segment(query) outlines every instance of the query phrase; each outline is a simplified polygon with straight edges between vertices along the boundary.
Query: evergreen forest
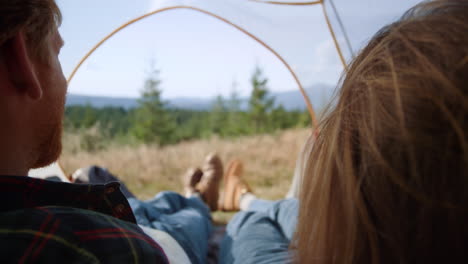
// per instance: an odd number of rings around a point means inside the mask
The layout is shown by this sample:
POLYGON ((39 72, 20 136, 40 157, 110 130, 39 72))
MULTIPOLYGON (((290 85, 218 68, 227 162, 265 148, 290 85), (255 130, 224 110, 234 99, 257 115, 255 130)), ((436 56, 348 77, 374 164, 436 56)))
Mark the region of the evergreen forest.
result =
POLYGON ((117 142, 123 144, 155 144, 162 146, 178 143, 184 141, 214 137, 233 138, 241 136, 259 134, 268 134, 291 128, 305 127, 310 125, 310 119, 307 111, 296 110, 288 111, 281 105, 277 105, 268 88, 268 80, 258 66, 251 75, 251 93, 246 107, 241 107, 241 99, 235 90, 227 97, 217 96, 212 103, 211 109, 203 110, 180 109, 171 107, 162 98, 161 82, 159 78, 159 71, 152 66, 141 92, 141 97, 138 101, 138 107, 129 109, 121 107, 103 107, 99 108, 88 105, 66 106, 64 126, 67 133, 78 134, 82 136, 82 148, 89 151, 97 150, 109 142, 117 142))

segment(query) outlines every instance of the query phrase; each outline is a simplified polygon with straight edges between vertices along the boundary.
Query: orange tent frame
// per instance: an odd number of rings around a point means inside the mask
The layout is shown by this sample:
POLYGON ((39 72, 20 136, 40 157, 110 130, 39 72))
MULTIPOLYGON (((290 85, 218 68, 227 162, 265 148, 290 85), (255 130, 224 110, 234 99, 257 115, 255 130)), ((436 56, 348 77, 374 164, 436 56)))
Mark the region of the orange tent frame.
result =
MULTIPOLYGON (((140 16, 125 23, 106 36, 93 47, 77 64, 68 78, 68 83, 71 83, 74 77, 85 61, 99 48, 107 41, 122 30, 134 24, 147 18, 163 12, 179 9, 186 9, 196 11, 215 18, 235 28, 248 36, 260 44, 272 53, 276 57, 277 57, 288 70, 290 72, 299 88, 302 95, 306 103, 308 111, 311 117, 312 125, 314 129, 318 127, 318 122, 317 117, 311 102, 301 82, 296 74, 286 60, 276 51, 266 43, 245 29, 220 16, 202 9, 190 6, 185 6, 181 5, 160 9, 140 16)), ((273 1, 249 0, 249 1, 267 4, 282 5, 295 5, 299 6, 304 5, 322 5, 322 7, 325 19, 336 49, 345 70, 346 72, 348 68, 344 56, 331 23, 323 0, 308 2, 287 2, 273 1)), ((59 168, 64 173, 65 171, 58 161, 57 164, 59 168)))
MULTIPOLYGON (((301 93, 304 98, 314 128, 318 127, 318 122, 317 117, 311 102, 301 82, 296 74, 286 60, 276 51, 266 43, 245 29, 222 17, 213 13, 191 6, 184 6, 176 6, 160 9, 140 16, 125 23, 106 36, 100 41, 84 56, 73 70, 68 79, 68 84, 72 81, 77 72, 86 60, 100 47, 107 41, 124 29, 144 19, 166 11, 181 9, 187 9, 202 13, 215 18, 235 28, 248 36, 260 44, 272 53, 276 57, 277 57, 288 70, 290 72, 299 88, 301 93)), ((282 2, 270 1, 250 0, 250 1, 268 4, 283 5, 322 5, 325 19, 339 56, 345 70, 347 70, 347 65, 343 53, 339 44, 332 26, 323 0, 312 2, 282 2)))

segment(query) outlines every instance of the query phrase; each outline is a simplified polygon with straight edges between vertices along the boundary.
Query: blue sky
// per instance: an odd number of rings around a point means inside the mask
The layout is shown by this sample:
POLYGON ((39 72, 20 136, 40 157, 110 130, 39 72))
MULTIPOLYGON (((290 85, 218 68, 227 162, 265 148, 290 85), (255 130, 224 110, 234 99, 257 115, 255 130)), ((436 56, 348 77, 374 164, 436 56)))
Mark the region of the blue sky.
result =
MULTIPOLYGON (((163 96, 167 98, 180 97, 212 97, 218 94, 228 95, 234 87, 244 96, 250 92, 249 78, 256 64, 261 66, 269 80, 269 88, 274 91, 290 90, 298 88, 291 75, 277 58, 260 45, 237 30, 211 17, 189 10, 180 9, 158 14, 124 30, 102 46, 82 67, 69 87, 71 93, 93 95, 138 97, 150 64, 154 60, 161 73, 163 96)), ((69 75, 82 56, 103 37, 114 29, 130 19, 159 8, 180 3, 194 5, 221 15, 242 26, 275 48, 291 65, 297 73, 302 83, 307 87, 321 82, 334 86, 343 70, 335 50, 319 6, 303 7, 282 7, 251 3, 241 0, 174 0, 170 1, 156 0, 83 0, 77 1, 57 0, 65 18, 60 31, 66 43, 60 55, 65 75, 69 75)), ((382 26, 400 16, 404 10, 418 2, 414 0, 363 0, 355 1, 335 0, 335 4, 342 15, 356 50, 360 47, 382 26)), ((342 36, 338 31, 338 37, 343 40, 342 36)), ((332 22, 337 22, 332 15, 332 22)))

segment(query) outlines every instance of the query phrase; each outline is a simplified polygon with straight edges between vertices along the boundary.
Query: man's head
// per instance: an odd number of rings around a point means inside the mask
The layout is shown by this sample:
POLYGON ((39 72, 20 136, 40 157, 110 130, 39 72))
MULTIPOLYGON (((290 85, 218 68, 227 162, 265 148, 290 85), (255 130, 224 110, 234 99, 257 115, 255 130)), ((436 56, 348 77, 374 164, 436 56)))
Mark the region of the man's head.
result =
POLYGON ((61 152, 61 134, 63 113, 66 91, 66 83, 58 57, 63 42, 56 28, 61 20, 61 14, 54 0, 10 0, 0 2, 0 122, 1 126, 0 135, 0 174, 24 174, 29 169, 44 166, 56 160, 61 152))

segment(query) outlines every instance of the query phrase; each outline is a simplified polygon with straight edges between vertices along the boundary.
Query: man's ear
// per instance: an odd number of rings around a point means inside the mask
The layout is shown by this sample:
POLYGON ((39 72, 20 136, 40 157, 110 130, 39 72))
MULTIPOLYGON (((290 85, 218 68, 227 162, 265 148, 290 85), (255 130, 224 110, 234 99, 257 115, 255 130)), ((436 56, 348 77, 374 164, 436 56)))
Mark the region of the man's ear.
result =
POLYGON ((19 32, 4 45, 4 61, 8 71, 9 77, 14 89, 19 93, 22 93, 34 100, 38 100, 42 97, 43 91, 35 70, 35 66, 32 61, 27 46, 26 39, 23 32, 19 32))

